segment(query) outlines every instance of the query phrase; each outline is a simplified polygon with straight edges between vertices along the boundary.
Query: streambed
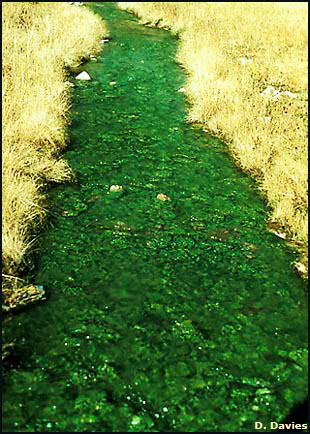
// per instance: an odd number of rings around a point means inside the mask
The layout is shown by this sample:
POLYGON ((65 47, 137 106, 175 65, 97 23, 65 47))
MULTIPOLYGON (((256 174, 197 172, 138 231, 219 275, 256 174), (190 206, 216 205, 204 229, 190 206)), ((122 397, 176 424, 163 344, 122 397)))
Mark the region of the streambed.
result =
POLYGON ((77 184, 56 186, 49 193, 50 224, 42 234, 32 282, 46 287, 50 295, 47 301, 15 316, 6 326, 8 335, 18 343, 3 385, 3 431, 24 432, 253 432, 255 422, 281 421, 295 404, 307 396, 307 314, 306 285, 293 270, 294 251, 265 229, 268 210, 257 192, 254 182, 236 168, 223 143, 186 122, 186 101, 178 89, 184 85, 185 75, 174 59, 178 42, 169 32, 140 26, 136 18, 116 8, 113 2, 92 3, 91 8, 107 22, 112 38, 98 59, 83 66, 93 79, 89 82, 76 82, 73 99, 70 145, 64 155, 77 175, 77 184), (108 191, 112 185, 122 186, 118 191, 108 191))

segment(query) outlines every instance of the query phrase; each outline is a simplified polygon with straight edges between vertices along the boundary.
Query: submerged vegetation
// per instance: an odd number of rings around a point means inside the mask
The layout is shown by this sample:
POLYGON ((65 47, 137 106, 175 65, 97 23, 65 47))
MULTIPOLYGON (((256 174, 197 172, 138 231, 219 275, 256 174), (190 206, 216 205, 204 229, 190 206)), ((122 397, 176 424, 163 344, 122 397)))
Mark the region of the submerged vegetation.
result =
POLYGON ((185 76, 175 61, 177 39, 169 32, 141 26, 133 15, 118 9, 113 2, 92 3, 91 8, 106 20, 112 38, 102 55, 82 66, 93 80, 76 82, 71 111, 70 143, 63 156, 76 176, 77 183, 56 185, 49 192, 50 225, 38 240, 40 250, 30 280, 49 289, 48 302, 15 315, 6 325, 8 342, 17 342, 5 365, 9 370, 3 382, 3 432, 252 432, 256 419, 266 424, 273 420, 280 422, 307 394, 307 328, 306 285, 290 266, 296 255, 281 239, 266 231, 267 210, 252 179, 236 167, 223 142, 204 133, 201 128, 186 123, 185 96, 177 91, 184 85, 185 76))
POLYGON ((8 299, 13 296, 16 304, 20 288, 26 284, 16 277, 20 272, 33 243, 34 229, 41 223, 45 213, 43 206, 43 189, 47 182, 60 182, 72 178, 72 172, 66 161, 59 157, 60 152, 65 146, 67 139, 68 110, 70 106, 69 86, 66 82, 66 68, 71 67, 90 54, 100 50, 100 40, 107 32, 102 20, 88 9, 71 6, 65 2, 3 2, 2 32, 3 38, 2 92, 3 124, 2 148, 3 170, 2 205, 2 237, 3 278, 5 289, 4 296, 8 299))
POLYGON ((140 17, 143 23, 171 29, 178 34, 180 41, 177 58, 187 71, 188 78, 184 89, 191 105, 188 115, 189 121, 202 123, 208 131, 225 139, 240 167, 255 176, 273 211, 270 220, 270 226, 281 237, 294 241, 296 246, 301 246, 302 260, 296 264, 301 273, 305 275, 307 264, 308 209, 307 183, 308 177, 307 115, 308 89, 308 49, 307 2, 118 2, 119 7, 132 11, 140 17))

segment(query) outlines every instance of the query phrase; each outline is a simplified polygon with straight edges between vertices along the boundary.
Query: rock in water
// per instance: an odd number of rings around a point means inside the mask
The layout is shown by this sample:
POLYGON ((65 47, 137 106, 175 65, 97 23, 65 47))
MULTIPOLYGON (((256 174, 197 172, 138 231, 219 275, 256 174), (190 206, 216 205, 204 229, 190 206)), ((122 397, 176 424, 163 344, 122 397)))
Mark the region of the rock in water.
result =
POLYGON ((123 190, 123 187, 118 185, 111 185, 111 187, 109 189, 110 192, 118 192, 123 190))
POLYGON ((81 80, 91 80, 91 78, 87 72, 85 71, 82 72, 76 76, 76 79, 81 80))
POLYGON ((163 201, 171 201, 171 198, 168 196, 162 193, 160 193, 157 195, 157 199, 163 201))

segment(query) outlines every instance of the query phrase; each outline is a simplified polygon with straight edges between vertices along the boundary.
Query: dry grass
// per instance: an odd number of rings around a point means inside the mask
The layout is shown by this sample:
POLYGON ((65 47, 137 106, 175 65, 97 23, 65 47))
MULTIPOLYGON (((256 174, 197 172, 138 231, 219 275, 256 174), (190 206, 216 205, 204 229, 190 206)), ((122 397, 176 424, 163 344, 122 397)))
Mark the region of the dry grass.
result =
POLYGON ((164 2, 119 2, 119 7, 133 11, 146 23, 168 28, 179 34, 180 42, 177 59, 189 73, 185 91, 191 105, 188 117, 189 121, 203 123, 206 130, 223 138, 229 145, 231 151, 240 167, 255 177, 273 211, 270 221, 287 238, 302 246, 303 254, 299 268, 305 270, 308 231, 307 173, 307 68, 308 58, 307 7, 306 2, 164 2))
POLYGON ((10 275, 18 273, 25 257, 33 243, 33 228, 43 220, 45 212, 42 206, 43 188, 49 181, 60 182, 70 179, 73 175, 66 162, 58 156, 66 143, 66 129, 68 122, 67 115, 70 104, 68 88, 65 83, 66 79, 65 67, 77 64, 80 59, 100 50, 100 39, 108 33, 102 20, 87 9, 72 6, 65 2, 3 2, 3 66, 2 70, 3 86, 3 192, 2 201, 3 217, 2 221, 3 237, 3 273, 10 275))

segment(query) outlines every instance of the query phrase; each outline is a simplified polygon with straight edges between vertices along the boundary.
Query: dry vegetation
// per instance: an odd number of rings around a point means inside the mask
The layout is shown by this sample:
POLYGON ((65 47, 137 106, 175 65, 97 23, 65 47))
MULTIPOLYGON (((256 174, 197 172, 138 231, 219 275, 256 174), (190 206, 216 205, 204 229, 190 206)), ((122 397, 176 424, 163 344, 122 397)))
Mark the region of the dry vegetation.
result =
POLYGON ((188 79, 185 88, 191 107, 188 116, 189 121, 204 124, 205 129, 223 138, 229 145, 231 151, 241 168, 256 177, 259 186, 273 210, 270 222, 279 235, 293 241, 302 251, 301 261, 297 265, 301 273, 306 270, 307 232, 307 83, 308 44, 307 35, 307 2, 123 2, 119 2, 119 7, 133 11, 145 23, 170 29, 179 35, 180 41, 177 59, 187 71, 188 79))
POLYGON ((3 277, 7 287, 15 288, 20 286, 19 280, 12 277, 18 273, 33 242, 33 229, 43 219, 45 212, 42 206, 43 188, 49 181, 58 182, 70 179, 72 173, 66 162, 58 156, 66 143, 67 112, 70 106, 68 87, 65 83, 66 79, 66 66, 77 64, 79 60, 100 49, 100 39, 107 34, 104 24, 97 16, 85 8, 74 7, 64 2, 3 2, 3 35, 3 65, 2 69, 3 91, 2 107, 3 111, 3 190, 2 202, 3 216, 2 220, 3 238, 3 277))

